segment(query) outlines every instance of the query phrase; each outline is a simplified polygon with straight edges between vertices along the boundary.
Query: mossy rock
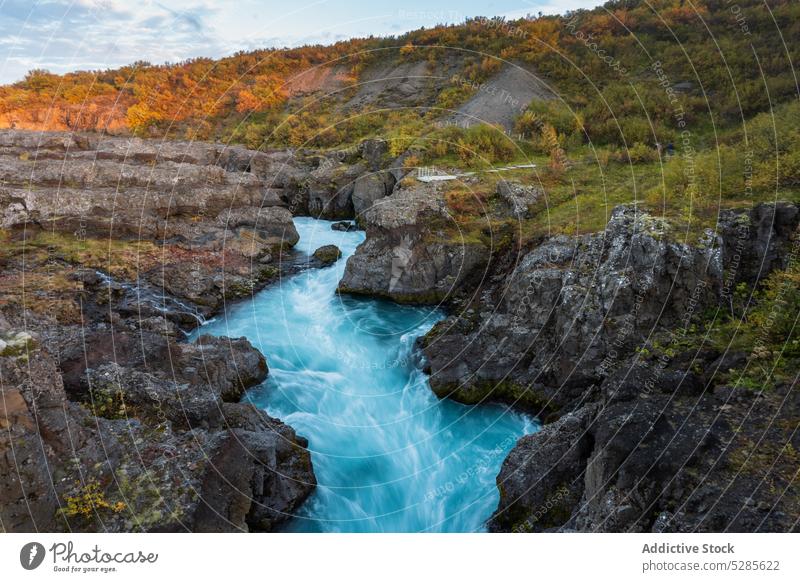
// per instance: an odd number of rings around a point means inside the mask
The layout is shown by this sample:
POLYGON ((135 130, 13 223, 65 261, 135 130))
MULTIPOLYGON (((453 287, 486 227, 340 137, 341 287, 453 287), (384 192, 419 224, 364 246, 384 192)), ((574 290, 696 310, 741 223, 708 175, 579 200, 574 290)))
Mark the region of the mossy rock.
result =
POLYGON ((313 253, 313 257, 326 266, 335 263, 342 255, 341 249, 334 245, 326 245, 319 248, 313 253))

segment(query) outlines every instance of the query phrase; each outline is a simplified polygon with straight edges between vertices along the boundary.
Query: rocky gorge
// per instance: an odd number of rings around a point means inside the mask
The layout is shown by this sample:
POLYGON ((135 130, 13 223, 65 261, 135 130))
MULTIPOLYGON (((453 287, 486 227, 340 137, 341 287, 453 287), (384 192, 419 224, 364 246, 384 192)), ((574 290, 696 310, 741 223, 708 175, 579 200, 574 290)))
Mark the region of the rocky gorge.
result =
POLYGON ((722 212, 717 228, 684 242, 674 225, 634 205, 617 205, 600 233, 522 240, 520 227, 544 195, 540 188, 508 178, 482 193, 476 218, 467 222, 444 184, 416 182, 405 162, 378 139, 344 151, 250 151, 239 146, 58 133, 0 132, 0 202, 3 232, 0 372, 2 376, 0 527, 7 531, 272 531, 280 528, 314 490, 316 482, 306 441, 289 426, 242 400, 245 391, 268 377, 267 359, 245 339, 204 336, 190 344, 183 335, 239 300, 289 274, 337 261, 341 251, 324 247, 315 259, 296 256, 293 215, 356 221, 367 237, 347 262, 338 292, 443 307, 449 315, 418 341, 435 395, 467 404, 499 402, 540 417, 544 428, 517 441, 496 478, 501 500, 487 527, 494 531, 781 531, 794 530, 800 501, 791 486, 800 443, 792 424, 800 404, 787 382, 770 391, 737 389, 730 374, 753 358, 747 352, 688 346, 685 339, 700 312, 723 309, 737 284, 753 285, 796 261, 798 206, 782 202, 722 212))
POLYGON ((307 258, 291 251, 298 238, 292 217, 311 212, 330 218, 352 218, 354 210, 387 193, 384 186, 373 187, 374 171, 386 155, 385 142, 367 141, 354 151, 321 155, 315 152, 257 152, 234 146, 56 132, 1 131, 0 136, 0 205, 2 209, 2 273, 0 284, 0 359, 3 394, 2 479, 0 526, 6 531, 272 531, 282 526, 314 489, 316 481, 306 443, 292 428, 242 400, 245 391, 268 377, 267 360, 245 339, 204 336, 189 344, 185 334, 221 311, 228 304, 301 269, 329 265, 342 255, 336 247, 325 247, 307 258))
MULTIPOLYGON (((544 419, 544 430, 522 438, 508 456, 496 481, 502 498, 488 525, 492 531, 794 531, 799 502, 792 485, 797 466, 794 424, 798 402, 791 381, 779 382, 775 389, 743 389, 734 385, 735 372, 752 364, 754 356, 733 347, 698 346, 688 341, 703 313, 728 309, 735 287, 752 289, 772 272, 789 268, 797 259, 798 205, 780 202, 721 214, 717 229, 703 232, 696 243, 681 242, 673 224, 632 205, 614 207, 605 230, 591 235, 547 237, 525 248, 501 243, 506 230, 485 226, 479 239, 451 235, 441 242, 449 216, 443 199, 419 187, 407 194, 397 190, 398 203, 376 206, 365 215, 368 239, 348 264, 339 290, 386 296, 398 301, 445 302, 453 313, 420 339, 432 388, 438 396, 470 404, 500 401, 544 419)), ((502 195, 510 186, 500 181, 494 206, 487 205, 487 213, 513 214, 515 205, 502 195)))

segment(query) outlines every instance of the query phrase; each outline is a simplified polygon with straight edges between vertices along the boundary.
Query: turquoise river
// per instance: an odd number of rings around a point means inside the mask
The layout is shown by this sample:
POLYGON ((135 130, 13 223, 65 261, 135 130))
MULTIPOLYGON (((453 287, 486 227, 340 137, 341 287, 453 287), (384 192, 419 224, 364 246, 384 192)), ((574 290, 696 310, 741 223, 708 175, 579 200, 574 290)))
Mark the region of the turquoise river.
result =
POLYGON ((299 217, 294 220, 301 239, 294 250, 307 256, 322 245, 336 244, 344 256, 331 267, 304 270, 235 305, 201 328, 200 332, 235 337, 245 336, 266 355, 270 370, 267 381, 249 392, 246 398, 272 416, 285 421, 308 440, 319 487, 289 523, 287 531, 380 532, 480 532, 500 499, 494 480, 505 457, 520 436, 538 429, 535 420, 498 405, 467 406, 438 398, 431 392, 414 348, 415 341, 444 316, 435 308, 403 306, 380 300, 339 296, 335 292, 347 259, 364 239, 364 231, 344 232, 331 230, 331 222, 299 217))

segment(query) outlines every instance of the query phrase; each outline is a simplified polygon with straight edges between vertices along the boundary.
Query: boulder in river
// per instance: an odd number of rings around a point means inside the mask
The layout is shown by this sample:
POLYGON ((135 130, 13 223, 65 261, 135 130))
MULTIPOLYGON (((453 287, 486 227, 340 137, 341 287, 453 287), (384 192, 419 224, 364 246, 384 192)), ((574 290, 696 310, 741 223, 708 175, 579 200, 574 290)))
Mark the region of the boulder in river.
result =
POLYGON ((354 223, 349 221, 340 221, 332 224, 331 227, 332 230, 343 232, 350 232, 358 230, 358 226, 354 223))
POLYGON ((341 258, 342 254, 341 250, 335 245, 324 245, 313 252, 313 257, 323 264, 325 266, 331 265, 341 258))

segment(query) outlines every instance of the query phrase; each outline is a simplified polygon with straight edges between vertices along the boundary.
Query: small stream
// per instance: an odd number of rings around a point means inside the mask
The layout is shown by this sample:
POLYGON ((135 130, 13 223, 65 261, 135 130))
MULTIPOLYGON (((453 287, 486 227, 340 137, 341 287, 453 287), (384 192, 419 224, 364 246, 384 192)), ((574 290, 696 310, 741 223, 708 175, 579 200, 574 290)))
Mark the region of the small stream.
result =
POLYGON ((331 222, 301 217, 294 220, 301 238, 295 251, 309 254, 324 244, 337 244, 344 256, 331 267, 306 270, 260 292, 202 328, 199 332, 236 337, 245 336, 266 355, 270 370, 268 380, 245 397, 307 438, 319 486, 288 526, 288 531, 376 532, 480 532, 500 499, 494 480, 506 455, 520 436, 538 429, 535 420, 499 405, 467 406, 439 399, 431 392, 414 350, 414 342, 444 316, 437 309, 396 305, 382 300, 338 296, 335 292, 347 259, 364 239, 364 233, 332 231, 331 222))

